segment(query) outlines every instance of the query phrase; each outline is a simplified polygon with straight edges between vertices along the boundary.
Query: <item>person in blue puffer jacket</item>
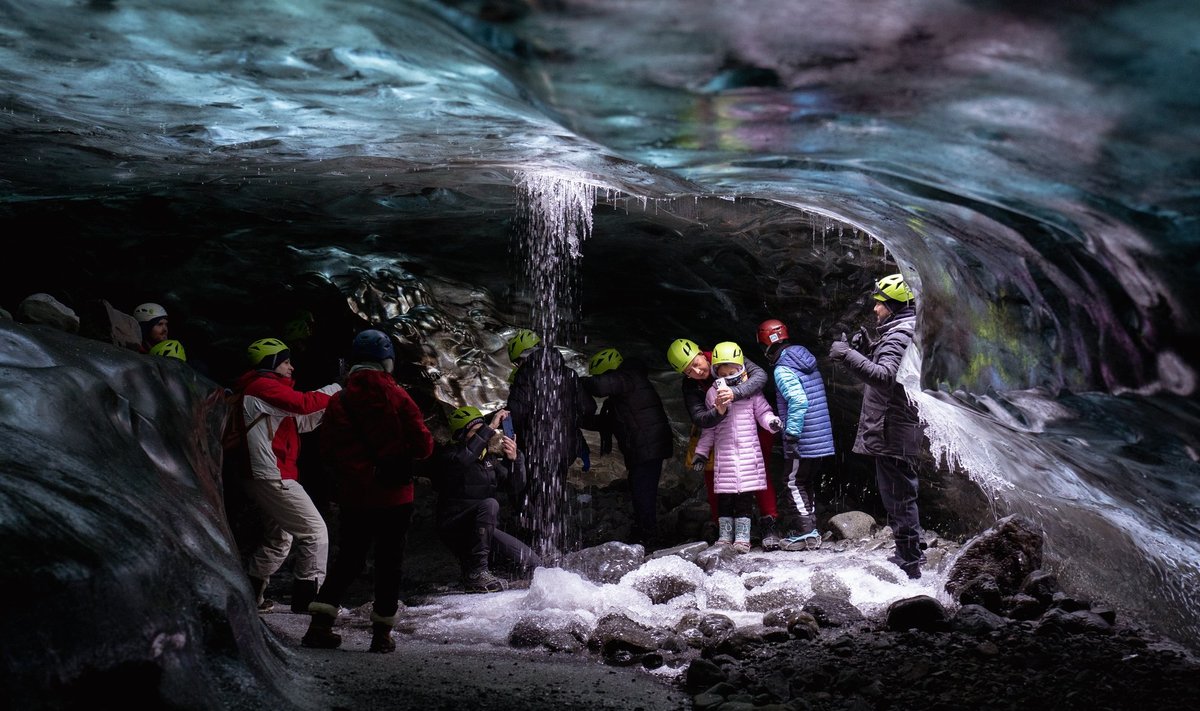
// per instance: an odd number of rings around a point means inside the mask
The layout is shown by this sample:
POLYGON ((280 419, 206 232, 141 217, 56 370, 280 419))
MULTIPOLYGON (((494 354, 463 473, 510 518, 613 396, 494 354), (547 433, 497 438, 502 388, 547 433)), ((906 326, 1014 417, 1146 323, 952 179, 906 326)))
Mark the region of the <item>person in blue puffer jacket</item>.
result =
POLYGON ((785 464, 786 495, 783 499, 783 517, 787 532, 781 546, 784 551, 819 549, 822 539, 816 525, 815 508, 815 483, 823 466, 835 453, 832 427, 824 384, 815 356, 804 346, 791 344, 786 326, 779 320, 769 319, 758 326, 758 340, 773 367, 777 411, 783 422, 783 452, 785 464))

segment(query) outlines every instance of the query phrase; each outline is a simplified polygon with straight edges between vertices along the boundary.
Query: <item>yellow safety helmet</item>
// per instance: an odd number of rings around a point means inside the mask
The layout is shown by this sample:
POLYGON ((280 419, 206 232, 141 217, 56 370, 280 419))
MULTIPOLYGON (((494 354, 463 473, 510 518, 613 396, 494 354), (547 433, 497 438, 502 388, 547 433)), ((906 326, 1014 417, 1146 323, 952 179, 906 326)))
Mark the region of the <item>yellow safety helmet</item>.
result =
POLYGON ((606 348, 595 354, 591 359, 589 365, 589 374, 595 376, 618 368, 622 364, 623 359, 620 353, 614 348, 606 348))
POLYGON ((676 372, 683 373, 690 364, 701 351, 699 346, 695 342, 682 338, 674 341, 669 347, 667 353, 667 359, 676 372))
POLYGON ((894 300, 906 304, 914 300, 915 296, 902 275, 897 273, 882 278, 876 282, 876 288, 873 294, 873 298, 878 301, 894 300))
POLYGON ((149 354, 163 356, 172 357, 186 362, 187 359, 185 350, 179 340, 167 339, 156 344, 149 350, 149 354))
POLYGON ((478 408, 471 406, 463 406, 455 410, 449 415, 448 419, 452 435, 457 435, 475 421, 482 421, 483 417, 482 413, 478 408))
POLYGON ((713 347, 711 360, 714 367, 720 364, 729 363, 735 364, 739 366, 744 366, 744 359, 742 349, 737 343, 731 342, 722 342, 713 347))
POLYGON ((535 333, 528 329, 518 329, 512 338, 508 341, 507 348, 508 355, 511 361, 515 362, 530 349, 538 346, 541 342, 541 338, 535 333))
POLYGON ((278 365, 281 361, 276 354, 285 354, 284 360, 290 357, 290 352, 286 344, 275 338, 264 338, 252 342, 246 351, 251 366, 259 366, 267 357, 272 357, 272 369, 278 365))

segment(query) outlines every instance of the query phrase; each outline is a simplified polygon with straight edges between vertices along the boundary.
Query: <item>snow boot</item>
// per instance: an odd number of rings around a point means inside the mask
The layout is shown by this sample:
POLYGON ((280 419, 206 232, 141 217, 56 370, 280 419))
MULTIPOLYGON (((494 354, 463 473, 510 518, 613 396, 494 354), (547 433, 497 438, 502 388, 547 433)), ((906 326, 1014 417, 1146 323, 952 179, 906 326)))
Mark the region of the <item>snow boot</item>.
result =
POLYGON ((783 541, 782 549, 786 551, 793 551, 816 550, 820 548, 823 542, 818 530, 815 528, 809 532, 801 535, 790 536, 783 541))
POLYGON ((760 519, 760 525, 762 534, 761 539, 761 546, 764 551, 771 551, 778 550, 781 546, 781 540, 777 530, 777 523, 775 518, 770 516, 762 516, 760 519))
POLYGON ((732 517, 720 517, 718 520, 718 528, 719 534, 716 543, 720 545, 731 545, 734 541, 734 522, 732 517))
POLYGON ((318 582, 315 580, 308 580, 296 579, 293 583, 291 594, 291 612, 298 614, 305 614, 309 612, 309 605, 315 600, 318 589, 318 582))
POLYGON ((734 520, 734 539, 733 546, 738 553, 746 553, 750 551, 751 547, 750 533, 751 531, 751 519, 748 517, 739 517, 734 520))
POLYGON ((341 636, 333 632, 332 628, 338 615, 338 610, 335 606, 317 602, 312 602, 309 607, 312 617, 309 628, 301 641, 302 646, 311 648, 332 649, 339 647, 342 641, 341 636))
POLYGON ((396 646, 391 634, 395 623, 395 616, 382 617, 373 612, 371 616, 372 628, 372 640, 369 648, 369 652, 384 654, 395 651, 396 646))

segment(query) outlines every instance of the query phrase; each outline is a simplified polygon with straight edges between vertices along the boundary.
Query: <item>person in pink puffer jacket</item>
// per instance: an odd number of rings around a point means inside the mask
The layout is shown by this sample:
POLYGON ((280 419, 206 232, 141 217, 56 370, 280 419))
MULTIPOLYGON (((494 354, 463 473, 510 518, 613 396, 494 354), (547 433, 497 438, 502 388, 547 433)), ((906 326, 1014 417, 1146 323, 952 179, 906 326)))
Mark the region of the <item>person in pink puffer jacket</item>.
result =
POLYGON ((781 429, 781 422, 761 392, 747 398, 733 401, 721 406, 716 405, 718 390, 737 384, 746 377, 742 350, 735 342, 722 342, 712 349, 712 364, 714 372, 714 384, 705 395, 708 408, 715 407, 726 416, 716 425, 703 431, 697 443, 693 460, 693 470, 702 472, 715 447, 714 490, 717 496, 719 544, 731 544, 741 553, 750 551, 750 528, 756 492, 767 487, 767 470, 758 436, 758 425, 774 433, 781 429))

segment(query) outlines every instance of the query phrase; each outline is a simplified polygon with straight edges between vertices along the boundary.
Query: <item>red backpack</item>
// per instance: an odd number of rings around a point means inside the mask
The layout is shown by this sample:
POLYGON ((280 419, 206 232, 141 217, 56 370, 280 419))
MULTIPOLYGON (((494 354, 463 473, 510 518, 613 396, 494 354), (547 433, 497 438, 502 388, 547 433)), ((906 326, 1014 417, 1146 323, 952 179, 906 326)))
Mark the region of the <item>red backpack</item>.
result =
POLYGON ((261 413, 247 426, 244 413, 244 392, 227 390, 225 396, 227 411, 222 437, 223 458, 222 463, 222 473, 225 480, 251 478, 251 471, 247 439, 247 432, 267 417, 267 413, 261 413))

